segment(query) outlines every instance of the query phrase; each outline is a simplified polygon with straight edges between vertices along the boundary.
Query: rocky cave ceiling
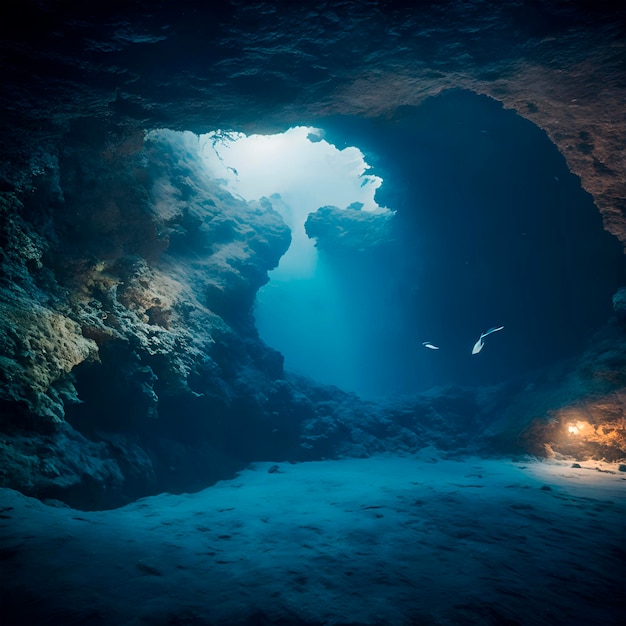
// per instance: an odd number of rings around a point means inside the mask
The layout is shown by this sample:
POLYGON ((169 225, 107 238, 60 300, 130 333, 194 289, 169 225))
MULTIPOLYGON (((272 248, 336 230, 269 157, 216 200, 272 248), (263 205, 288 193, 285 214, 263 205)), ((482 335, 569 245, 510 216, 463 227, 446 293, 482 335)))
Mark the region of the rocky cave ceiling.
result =
POLYGON ((2 9, 2 125, 4 158, 30 155, 37 143, 56 140, 79 118, 95 118, 115 127, 146 129, 162 127, 200 131, 224 128, 259 132, 277 130, 302 122, 319 124, 330 115, 379 117, 392 123, 398 107, 418 105, 426 98, 456 86, 489 95, 545 130, 596 202, 608 230, 626 243, 624 144, 624 13, 603 3, 561 1, 543 2, 479 2, 407 3, 391 1, 302 3, 276 2, 20 2, 2 9))
MULTIPOLYGON (((544 130, 600 210, 605 229, 626 245, 624 11, 589 2, 399 2, 393 1, 296 3, 288 2, 99 1, 89 2, 26 0, 0 8, 0 137, 3 158, 0 167, 0 332, 2 336, 0 414, 4 422, 44 433, 41 438, 20 434, 0 441, 4 484, 38 496, 57 497, 88 509, 114 505, 159 489, 180 490, 204 485, 255 458, 318 458, 339 453, 359 455, 390 448, 412 450, 431 442, 448 448, 461 447, 494 416, 488 431, 509 443, 525 429, 526 451, 558 446, 570 420, 597 427, 581 454, 614 460, 624 458, 624 332, 613 325, 566 374, 536 377, 507 391, 506 401, 492 391, 457 389, 414 399, 405 407, 391 400, 380 409, 304 381, 284 380, 281 356, 259 341, 250 312, 257 291, 288 245, 289 234, 282 220, 263 203, 239 203, 212 184, 203 186, 195 164, 161 138, 146 139, 146 131, 163 128, 201 133, 219 129, 261 133, 346 119, 365 120, 401 136, 411 110, 441 93, 457 88, 492 98, 544 130)), ((617 312, 626 310, 623 289, 614 301, 617 312)))

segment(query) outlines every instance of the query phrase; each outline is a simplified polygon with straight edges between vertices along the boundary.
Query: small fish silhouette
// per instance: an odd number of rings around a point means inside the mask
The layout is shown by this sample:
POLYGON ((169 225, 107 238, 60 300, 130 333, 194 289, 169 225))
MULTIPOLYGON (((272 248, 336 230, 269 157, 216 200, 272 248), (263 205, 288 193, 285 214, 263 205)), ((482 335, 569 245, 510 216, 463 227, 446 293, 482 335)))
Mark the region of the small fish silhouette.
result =
POLYGON ((504 326, 498 327, 493 327, 484 333, 481 334, 478 341, 475 344, 472 350, 473 355, 477 354, 481 351, 484 346, 484 342, 483 339, 487 336, 495 332, 503 330, 504 326))

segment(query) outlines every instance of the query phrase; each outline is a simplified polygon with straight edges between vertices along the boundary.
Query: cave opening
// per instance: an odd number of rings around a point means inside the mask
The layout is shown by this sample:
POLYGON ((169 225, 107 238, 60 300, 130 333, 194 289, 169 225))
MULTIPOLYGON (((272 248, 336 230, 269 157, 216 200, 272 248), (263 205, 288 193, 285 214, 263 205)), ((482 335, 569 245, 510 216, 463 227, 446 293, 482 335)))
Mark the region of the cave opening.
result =
MULTIPOLYGON (((393 218, 393 211, 376 203, 375 194, 383 181, 371 172, 358 147, 346 146, 339 150, 324 140, 322 129, 301 126, 291 128, 280 134, 266 135, 214 132, 200 136, 200 153, 212 178, 219 180, 225 189, 247 201, 258 201, 266 196, 288 225, 291 233, 290 246, 275 269, 269 272, 269 282, 259 290, 255 304, 255 322, 261 338, 284 355, 286 367, 320 382, 363 394, 367 391, 360 382, 363 344, 368 322, 360 323, 360 318, 369 319, 375 299, 364 300, 362 312, 355 311, 354 298, 359 295, 341 282, 341 276, 334 271, 334 263, 318 251, 315 240, 307 230, 309 216, 318 213, 323 224, 328 222, 325 211, 343 216, 341 237, 360 237, 364 224, 370 236, 393 218)), ((357 266, 354 273, 357 280, 361 270, 357 266)))
POLYGON ((259 294, 254 308, 261 339, 284 354, 286 367, 328 384, 369 397, 408 394, 447 384, 490 385, 515 379, 581 351, 599 326, 611 316, 611 298, 625 277, 621 245, 604 230, 595 205, 545 132, 494 100, 465 90, 451 90, 427 100, 419 107, 400 107, 392 119, 328 118, 318 124, 322 129, 301 126, 269 137, 217 132, 201 136, 201 151, 209 172, 228 190, 249 200, 267 196, 291 228, 293 244, 259 294), (472 346, 489 327, 506 327, 478 354, 472 354, 472 346), (428 341, 440 349, 423 349, 428 341))

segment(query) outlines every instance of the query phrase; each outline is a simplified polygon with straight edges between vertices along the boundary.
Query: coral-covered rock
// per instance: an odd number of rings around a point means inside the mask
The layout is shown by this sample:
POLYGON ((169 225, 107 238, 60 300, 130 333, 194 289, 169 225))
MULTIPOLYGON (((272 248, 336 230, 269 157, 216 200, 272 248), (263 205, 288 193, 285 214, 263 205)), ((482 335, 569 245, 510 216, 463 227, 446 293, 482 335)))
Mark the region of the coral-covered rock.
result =
MULTIPOLYGON (((0 397, 4 429, 9 429, 7 446, 16 450, 27 441, 11 429, 34 429, 54 438, 68 432, 64 419, 93 439, 107 442, 97 449, 125 469, 124 455, 109 442, 116 433, 132 433, 139 450, 152 449, 153 463, 145 465, 146 475, 127 482, 118 475, 119 489, 109 489, 110 476, 95 472, 92 481, 115 495, 106 502, 123 502, 139 483, 144 490, 155 484, 153 475, 176 490, 196 476, 221 476, 209 453, 201 471, 173 461, 171 452, 144 440, 151 430, 159 430, 161 442, 172 436, 172 448, 178 446, 177 406, 182 402, 202 415, 204 433, 213 432, 218 423, 229 429, 230 414, 245 422, 264 419, 263 399, 241 411, 242 398, 265 396, 282 371, 282 357, 259 342, 251 314, 256 292, 290 243, 289 230, 269 202, 247 203, 231 196, 205 175, 194 152, 193 135, 161 131, 139 142, 126 139, 85 148, 84 136, 67 142, 61 159, 52 159, 34 195, 21 201, 13 194, 4 194, 1 207, 3 288, 0 292, 1 372, 0 397)), ((34 470, 30 473, 33 493, 47 493, 47 480, 43 472, 39 483, 34 470)), ((22 484, 22 471, 7 464, 7 484, 22 484)), ((89 442, 75 433, 72 447, 86 446, 85 459, 92 454, 89 442)), ((75 490, 75 485, 59 483, 58 492, 75 490)), ((65 451, 67 441, 53 440, 52 445, 65 451)), ((201 457, 202 441, 197 452, 186 452, 189 458, 201 457)))

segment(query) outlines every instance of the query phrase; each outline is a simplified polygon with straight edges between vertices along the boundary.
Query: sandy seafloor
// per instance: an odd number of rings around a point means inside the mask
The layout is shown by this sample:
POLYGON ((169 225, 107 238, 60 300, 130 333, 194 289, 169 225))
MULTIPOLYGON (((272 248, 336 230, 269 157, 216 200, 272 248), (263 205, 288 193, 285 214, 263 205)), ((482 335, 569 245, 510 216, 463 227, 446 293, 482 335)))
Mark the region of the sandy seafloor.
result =
POLYGON ((49 506, 10 490, 0 490, 2 623, 9 625, 231 625, 248 624, 459 625, 463 624, 609 626, 626 623, 626 474, 615 467, 591 462, 574 469, 571 462, 471 458, 443 461, 432 448, 416 457, 387 456, 278 465, 279 471, 268 471, 274 463, 257 463, 231 479, 194 494, 153 496, 116 510, 91 512, 49 506))

